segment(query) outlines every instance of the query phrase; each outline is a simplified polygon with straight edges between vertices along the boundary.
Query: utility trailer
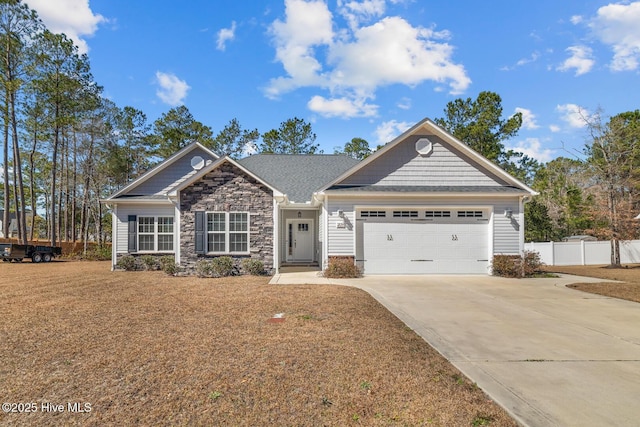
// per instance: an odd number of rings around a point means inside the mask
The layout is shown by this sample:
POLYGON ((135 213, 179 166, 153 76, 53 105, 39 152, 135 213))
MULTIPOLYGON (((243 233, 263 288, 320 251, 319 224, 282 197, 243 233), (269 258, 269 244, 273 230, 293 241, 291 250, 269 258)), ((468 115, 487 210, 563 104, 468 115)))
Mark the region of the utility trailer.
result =
POLYGON ((61 255, 61 247, 57 247, 38 245, 25 245, 9 243, 0 243, 0 256, 4 262, 21 262, 25 258, 31 258, 32 263, 49 262, 56 256, 61 255))

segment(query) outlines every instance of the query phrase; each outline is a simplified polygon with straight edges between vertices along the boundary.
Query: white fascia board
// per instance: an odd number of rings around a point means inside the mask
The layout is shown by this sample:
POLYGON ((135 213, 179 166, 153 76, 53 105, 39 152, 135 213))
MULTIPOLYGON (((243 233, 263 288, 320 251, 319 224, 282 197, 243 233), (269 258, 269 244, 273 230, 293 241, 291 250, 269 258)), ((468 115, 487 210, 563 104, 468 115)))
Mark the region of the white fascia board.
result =
POLYGON ((394 198, 415 198, 419 197, 423 198, 448 197, 468 197, 472 198, 481 197, 503 197, 507 198, 522 197, 523 193, 498 193, 488 192, 484 193, 456 192, 444 192, 440 193, 434 192, 400 192, 396 193, 384 192, 366 192, 358 191, 350 192, 344 191, 336 192, 326 191, 325 195, 329 197, 340 197, 344 196, 349 197, 363 198, 374 197, 385 199, 394 198))
POLYGON ((100 200, 101 203, 116 206, 119 204, 157 204, 161 205, 172 204, 174 203, 172 199, 168 198, 164 199, 133 199, 120 198, 116 199, 108 199, 100 200))

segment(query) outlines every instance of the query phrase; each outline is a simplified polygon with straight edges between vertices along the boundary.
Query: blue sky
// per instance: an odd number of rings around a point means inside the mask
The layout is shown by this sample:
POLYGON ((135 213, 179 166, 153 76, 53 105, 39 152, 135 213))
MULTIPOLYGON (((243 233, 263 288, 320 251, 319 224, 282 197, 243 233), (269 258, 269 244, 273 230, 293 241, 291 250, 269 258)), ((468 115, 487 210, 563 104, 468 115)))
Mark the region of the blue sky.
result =
POLYGON ((457 98, 474 98, 483 90, 496 92, 502 97, 505 117, 521 111, 526 119, 518 137, 505 143, 544 162, 582 150, 587 137, 583 119, 601 108, 606 116, 640 108, 640 1, 553 0, 480 2, 469 0, 452 1, 366 0, 291 0, 241 1, 234 0, 144 1, 118 0, 26 0, 53 32, 65 32, 89 57, 96 82, 104 87, 104 95, 121 107, 129 105, 145 112, 150 123, 172 107, 185 104, 197 119, 218 132, 234 117, 245 127, 265 132, 296 116, 310 122, 323 152, 330 153, 354 137, 365 138, 373 147, 388 141, 421 119, 442 117, 446 103, 457 98))

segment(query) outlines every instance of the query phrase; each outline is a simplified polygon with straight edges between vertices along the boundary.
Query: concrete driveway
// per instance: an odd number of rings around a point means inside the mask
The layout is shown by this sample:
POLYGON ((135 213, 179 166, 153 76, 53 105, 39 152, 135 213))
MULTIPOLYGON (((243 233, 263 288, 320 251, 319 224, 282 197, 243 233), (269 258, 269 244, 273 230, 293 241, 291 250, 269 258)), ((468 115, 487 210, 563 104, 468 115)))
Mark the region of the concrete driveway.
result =
MULTIPOLYGON (((517 280, 483 276, 371 276, 360 279, 332 281, 336 283, 358 287, 368 292, 414 330, 525 426, 640 426, 640 304, 584 293, 566 288, 565 284, 603 280, 569 276, 553 279, 527 279, 517 280)), ((278 283, 287 283, 293 276, 278 283)))

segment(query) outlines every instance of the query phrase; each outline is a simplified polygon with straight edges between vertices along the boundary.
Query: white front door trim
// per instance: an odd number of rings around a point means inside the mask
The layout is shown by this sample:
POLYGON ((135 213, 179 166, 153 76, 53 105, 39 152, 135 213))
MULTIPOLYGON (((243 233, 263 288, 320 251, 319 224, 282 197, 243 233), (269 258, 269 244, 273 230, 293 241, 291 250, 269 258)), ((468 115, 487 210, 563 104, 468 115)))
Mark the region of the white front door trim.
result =
POLYGON ((314 262, 314 247, 315 231, 314 230, 315 220, 307 218, 299 219, 286 219, 286 239, 285 249, 287 262, 314 262))

